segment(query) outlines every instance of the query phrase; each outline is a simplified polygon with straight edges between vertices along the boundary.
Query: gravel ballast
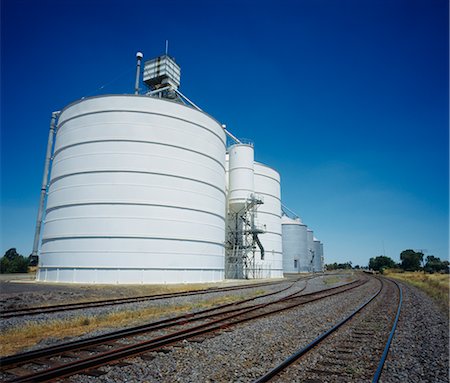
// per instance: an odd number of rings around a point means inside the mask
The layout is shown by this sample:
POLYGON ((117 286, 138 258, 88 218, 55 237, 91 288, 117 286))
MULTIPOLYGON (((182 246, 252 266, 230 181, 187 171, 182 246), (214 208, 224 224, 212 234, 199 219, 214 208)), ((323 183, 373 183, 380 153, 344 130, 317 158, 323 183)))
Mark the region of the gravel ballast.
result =
POLYGON ((380 381, 385 383, 390 382, 396 383, 413 382, 448 383, 449 379, 449 319, 425 293, 414 287, 404 283, 399 282, 403 290, 403 305, 396 332, 380 381))
MULTIPOLYGON (((269 366, 280 362, 304 342, 308 342, 330 326, 337 317, 342 317, 350 311, 353 305, 362 303, 367 296, 376 291, 378 283, 373 280, 363 286, 345 293, 345 300, 339 295, 331 297, 275 315, 233 327, 232 331, 227 331, 213 337, 208 337, 199 341, 184 341, 181 347, 167 347, 165 352, 147 352, 145 359, 138 357, 127 359, 132 364, 121 368, 114 367, 101 367, 109 373, 96 379, 103 382, 119 382, 125 380, 131 382, 145 381, 152 382, 247 382, 252 381, 264 373, 269 366)), ((321 280, 310 280, 307 291, 316 291, 321 284, 321 280)), ((72 377, 72 382, 87 382, 93 378, 79 375, 72 377)))
MULTIPOLYGON (((97 377, 80 375, 64 378, 72 382, 252 382, 342 319, 376 292, 380 285, 376 279, 371 278, 369 282, 358 288, 274 315, 235 326, 220 333, 184 341, 157 352, 148 352, 141 357, 126 358, 128 365, 100 367, 107 374, 97 377)), ((404 302, 398 326, 380 382, 448 382, 448 315, 442 312, 426 294, 411 286, 401 283, 404 302)), ((349 282, 351 278, 325 276, 309 280, 304 293, 332 287, 349 282)), ((171 303, 164 301, 150 303, 155 305, 180 304, 204 300, 206 296, 172 298, 171 303)), ((285 382, 306 381, 291 375, 276 381, 285 382)), ((286 295, 305 284, 305 280, 275 297, 286 295)), ((289 284, 290 283, 264 288, 265 292, 276 291, 289 284)), ((358 378, 350 379, 346 376, 345 382, 359 382, 358 378)), ((130 307, 142 307, 142 303, 132 303, 130 307)), ((242 294, 242 292, 225 292, 216 294, 242 294)), ((322 375, 316 382, 328 382, 322 375)), ((274 297, 260 298, 260 302, 274 298, 274 297)), ((91 309, 96 311, 91 315, 97 315, 101 309, 91 309)), ((105 328, 95 334, 111 331, 105 328)), ((49 345, 60 341, 48 340, 49 345)))

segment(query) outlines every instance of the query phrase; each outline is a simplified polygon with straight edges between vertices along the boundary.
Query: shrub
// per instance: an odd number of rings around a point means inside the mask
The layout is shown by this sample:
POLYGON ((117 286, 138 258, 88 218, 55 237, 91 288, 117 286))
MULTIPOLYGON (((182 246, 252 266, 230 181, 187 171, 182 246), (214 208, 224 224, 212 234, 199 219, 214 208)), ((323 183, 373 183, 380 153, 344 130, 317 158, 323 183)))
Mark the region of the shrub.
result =
POLYGON ((28 270, 28 266, 29 264, 28 259, 17 253, 16 248, 10 248, 0 260, 0 273, 26 273, 28 270))

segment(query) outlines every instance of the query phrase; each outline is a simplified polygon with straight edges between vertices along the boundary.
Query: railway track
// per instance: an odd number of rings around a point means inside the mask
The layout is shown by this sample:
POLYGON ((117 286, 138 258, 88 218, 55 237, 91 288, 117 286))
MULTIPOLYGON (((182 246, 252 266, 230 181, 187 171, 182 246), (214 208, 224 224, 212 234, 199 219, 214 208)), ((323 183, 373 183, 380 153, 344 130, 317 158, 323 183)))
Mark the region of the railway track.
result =
MULTIPOLYGON (((80 373, 95 374, 101 374, 99 367, 103 365, 115 364, 128 357, 139 355, 144 359, 147 352, 152 352, 177 343, 184 340, 198 341, 205 337, 213 336, 236 325, 274 314, 354 289, 366 283, 368 279, 364 278, 340 286, 305 294, 307 280, 302 287, 290 286, 286 289, 296 287, 293 292, 285 296, 262 303, 250 303, 260 297, 252 298, 186 315, 176 317, 80 341, 71 342, 57 346, 4 358, 0 360, 1 369, 8 382, 31 382, 46 381, 80 373)), ((278 294, 279 292, 266 294, 266 296, 278 294)))
POLYGON ((402 291, 400 286, 396 281, 378 278, 380 285, 379 290, 348 316, 320 335, 310 343, 297 351, 253 383, 296 381, 307 381, 314 382, 371 381, 375 383, 379 381, 399 317, 402 303, 402 291))
POLYGON ((236 286, 214 288, 210 288, 202 290, 196 290, 180 292, 159 294, 104 300, 54 305, 30 307, 18 309, 4 310, 0 313, 0 319, 5 319, 9 318, 40 314, 51 313, 74 310, 124 304, 147 301, 151 301, 196 295, 201 295, 222 292, 250 289, 250 288, 265 287, 285 283, 287 281, 276 281, 274 282, 267 282, 236 286))

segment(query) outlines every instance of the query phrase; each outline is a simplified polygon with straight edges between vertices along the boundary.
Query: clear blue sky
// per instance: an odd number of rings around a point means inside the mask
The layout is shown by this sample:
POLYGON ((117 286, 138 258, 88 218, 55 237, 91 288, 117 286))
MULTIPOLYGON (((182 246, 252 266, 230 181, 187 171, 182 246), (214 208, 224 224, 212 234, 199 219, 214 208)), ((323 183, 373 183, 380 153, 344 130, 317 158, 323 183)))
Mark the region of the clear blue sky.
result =
POLYGON ((163 53, 165 38, 170 40, 169 51, 182 67, 181 91, 207 112, 228 126, 235 135, 255 141, 256 159, 278 169, 282 177, 282 198, 284 203, 299 214, 325 245, 325 262, 346 262, 365 265, 370 257, 384 253, 397 261, 401 251, 408 248, 421 249, 442 258, 448 258, 448 123, 448 2, 444 0, 246 0, 215 1, 97 0, 1 0, 1 253, 14 246, 25 256, 31 251, 48 130, 51 113, 84 96, 106 93, 132 93, 134 84, 135 52, 141 50, 147 59, 163 53))

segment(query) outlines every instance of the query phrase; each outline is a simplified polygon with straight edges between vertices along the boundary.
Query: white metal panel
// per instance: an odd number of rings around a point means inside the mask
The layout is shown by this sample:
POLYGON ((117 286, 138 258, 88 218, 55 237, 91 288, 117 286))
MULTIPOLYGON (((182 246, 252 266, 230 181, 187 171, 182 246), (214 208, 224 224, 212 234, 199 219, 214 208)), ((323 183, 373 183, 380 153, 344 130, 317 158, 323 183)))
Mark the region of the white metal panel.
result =
POLYGON ((39 280, 66 282, 109 283, 167 283, 216 281, 223 279, 225 226, 225 135, 219 123, 204 113, 177 103, 149 97, 127 95, 97 97, 83 100, 68 106, 61 114, 58 125, 41 250, 39 280))
POLYGON ((254 177, 255 193, 263 197, 264 204, 258 207, 257 214, 257 220, 260 225, 265 226, 266 232, 259 236, 265 251, 265 255, 264 260, 260 260, 261 256, 259 249, 256 252, 256 263, 261 269, 261 273, 266 277, 278 278, 283 276, 282 239, 281 214, 281 199, 280 176, 275 170, 261 163, 254 162, 254 177))

